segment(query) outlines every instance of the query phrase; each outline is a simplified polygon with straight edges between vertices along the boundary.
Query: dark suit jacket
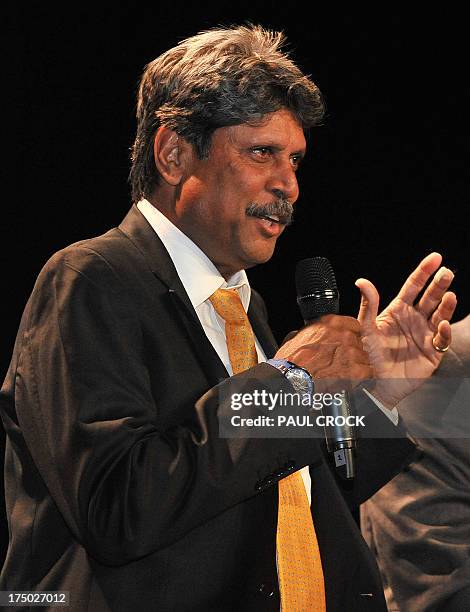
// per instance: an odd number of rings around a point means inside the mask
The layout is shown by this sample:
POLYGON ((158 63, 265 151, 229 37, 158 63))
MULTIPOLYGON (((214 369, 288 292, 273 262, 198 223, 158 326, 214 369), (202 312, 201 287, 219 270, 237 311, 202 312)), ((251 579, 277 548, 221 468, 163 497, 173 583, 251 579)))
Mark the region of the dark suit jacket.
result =
POLYGON ((470 585, 470 316, 452 326, 452 347, 446 355, 435 375, 419 389, 400 404, 399 411, 409 430, 417 437, 423 453, 422 459, 399 474, 361 507, 361 520, 364 536, 376 555, 383 577, 390 609, 405 612, 429 612, 468 609, 470 592, 466 596, 467 607, 462 605, 450 608, 449 599, 470 585))
MULTIPOLYGON (((0 589, 70 590, 71 609, 96 611, 137 609, 170 611, 279 610, 276 563, 277 480, 296 469, 309 464, 313 486, 312 510, 323 562, 329 611, 347 612, 384 609, 382 589, 375 564, 347 508, 363 500, 399 470, 414 448, 407 440, 370 441, 358 448, 359 476, 343 497, 317 441, 305 439, 224 439, 218 436, 218 418, 229 409, 221 397, 228 375, 203 330, 164 247, 137 208, 133 207, 121 226, 100 237, 73 245, 54 255, 41 272, 23 316, 12 363, 1 393, 2 416, 7 434, 6 489, 10 544, 1 580, 0 589)), ((293 391, 281 373, 265 363, 237 375, 241 388, 293 391)), ((267 356, 276 350, 261 300, 254 291, 248 315, 267 356)))

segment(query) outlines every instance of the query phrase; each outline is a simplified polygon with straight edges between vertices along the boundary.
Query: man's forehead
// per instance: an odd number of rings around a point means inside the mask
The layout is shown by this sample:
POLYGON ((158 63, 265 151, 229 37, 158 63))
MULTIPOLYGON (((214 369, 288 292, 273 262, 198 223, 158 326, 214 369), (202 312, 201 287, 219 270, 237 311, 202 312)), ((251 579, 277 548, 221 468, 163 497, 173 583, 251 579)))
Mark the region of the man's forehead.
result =
POLYGON ((302 125, 292 112, 286 109, 279 110, 265 115, 259 119, 236 125, 220 129, 233 142, 249 140, 257 140, 262 137, 265 145, 283 143, 287 144, 291 142, 302 148, 306 147, 305 135, 302 125))

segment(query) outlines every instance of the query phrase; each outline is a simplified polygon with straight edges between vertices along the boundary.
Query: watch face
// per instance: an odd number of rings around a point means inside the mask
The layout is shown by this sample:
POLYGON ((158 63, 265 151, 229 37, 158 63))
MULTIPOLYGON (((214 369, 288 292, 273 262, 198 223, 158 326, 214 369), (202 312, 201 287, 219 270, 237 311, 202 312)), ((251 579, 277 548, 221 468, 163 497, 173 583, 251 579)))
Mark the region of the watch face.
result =
POLYGON ((310 376, 304 369, 298 368, 293 368, 287 372, 286 377, 291 383, 294 387, 297 392, 303 393, 307 393, 312 394, 313 390, 313 385, 312 380, 310 376))

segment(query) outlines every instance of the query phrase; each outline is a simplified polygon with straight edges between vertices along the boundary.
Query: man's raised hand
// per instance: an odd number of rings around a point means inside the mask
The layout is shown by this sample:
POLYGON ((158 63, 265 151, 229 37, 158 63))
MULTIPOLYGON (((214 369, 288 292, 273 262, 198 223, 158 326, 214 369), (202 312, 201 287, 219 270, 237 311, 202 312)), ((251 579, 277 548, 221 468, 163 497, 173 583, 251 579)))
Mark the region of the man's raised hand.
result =
POLYGON ((356 284, 361 292, 361 302, 358 319, 361 324, 361 331, 363 346, 367 352, 377 380, 375 395, 388 406, 393 406, 416 388, 422 381, 430 376, 440 363, 444 353, 438 349, 446 350, 451 342, 451 330, 449 322, 454 312, 457 301, 455 294, 448 290, 454 276, 451 270, 440 266, 443 257, 437 253, 432 253, 423 259, 406 280, 396 298, 377 316, 379 303, 379 295, 374 285, 366 279, 357 279, 356 284), (416 299, 431 277, 433 277, 419 301, 415 304, 416 299))

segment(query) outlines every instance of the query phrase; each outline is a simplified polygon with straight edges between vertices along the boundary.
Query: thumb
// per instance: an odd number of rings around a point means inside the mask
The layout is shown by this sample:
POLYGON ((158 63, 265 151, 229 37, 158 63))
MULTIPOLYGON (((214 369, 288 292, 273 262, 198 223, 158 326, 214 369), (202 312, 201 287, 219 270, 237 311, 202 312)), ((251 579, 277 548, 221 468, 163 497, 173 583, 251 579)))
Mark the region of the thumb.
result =
POLYGON ((379 295, 377 290, 373 284, 367 279, 359 278, 361 279, 356 280, 355 284, 361 292, 361 301, 357 318, 361 325, 366 329, 374 325, 378 313, 379 301, 379 295))

